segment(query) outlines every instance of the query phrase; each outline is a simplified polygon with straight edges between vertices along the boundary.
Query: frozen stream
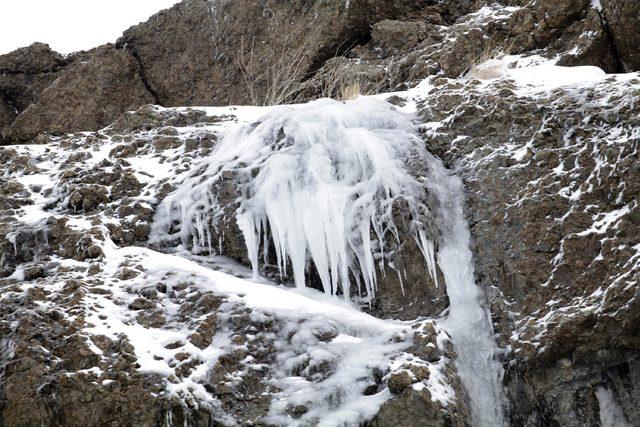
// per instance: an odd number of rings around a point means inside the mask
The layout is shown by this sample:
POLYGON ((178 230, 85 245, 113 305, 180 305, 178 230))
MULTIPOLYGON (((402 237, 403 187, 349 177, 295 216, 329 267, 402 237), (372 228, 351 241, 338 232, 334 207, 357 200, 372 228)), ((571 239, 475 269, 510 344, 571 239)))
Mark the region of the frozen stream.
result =
POLYGON ((280 273, 292 270, 295 283, 300 289, 305 287, 305 271, 314 263, 327 294, 341 294, 349 300, 350 276, 363 278, 358 294, 373 298, 376 290, 376 259, 383 260, 387 240, 399 238, 394 222, 393 205, 398 198, 405 200, 412 219, 411 237, 416 240, 424 256, 427 273, 436 278, 434 243, 427 238, 426 224, 431 220, 426 186, 438 199, 441 235, 437 261, 444 274, 450 302, 449 315, 442 323, 452 338, 458 354, 457 367, 461 378, 470 395, 474 426, 499 426, 504 424, 501 364, 495 360, 497 347, 493 338, 489 312, 484 304, 481 289, 475 284, 469 230, 463 214, 463 189, 461 181, 425 150, 423 142, 417 137, 412 115, 401 113, 386 102, 361 97, 349 102, 321 100, 302 105, 276 108, 251 125, 239 127, 230 133, 180 187, 163 201, 156 215, 152 240, 161 241, 180 238, 184 246, 197 253, 215 248, 217 236, 210 232, 224 220, 224 206, 218 201, 215 189, 228 176, 234 176, 241 190, 234 217, 244 236, 249 256, 256 276, 270 246, 274 248, 280 273), (424 183, 405 166, 413 160, 426 177, 424 183))
POLYGON ((438 263, 444 275, 450 304, 448 317, 441 324, 451 336, 458 355, 456 365, 459 374, 470 396, 474 425, 485 427, 505 425, 503 406, 505 399, 501 385, 503 374, 502 366, 495 358, 498 348, 493 337, 493 330, 488 309, 483 302, 484 296, 474 279, 473 257, 470 248, 470 232, 463 213, 464 199, 463 185, 460 178, 444 167, 440 161, 433 159, 432 166, 432 174, 429 178, 428 186, 436 194, 440 204, 441 227, 442 237, 437 257, 438 263))

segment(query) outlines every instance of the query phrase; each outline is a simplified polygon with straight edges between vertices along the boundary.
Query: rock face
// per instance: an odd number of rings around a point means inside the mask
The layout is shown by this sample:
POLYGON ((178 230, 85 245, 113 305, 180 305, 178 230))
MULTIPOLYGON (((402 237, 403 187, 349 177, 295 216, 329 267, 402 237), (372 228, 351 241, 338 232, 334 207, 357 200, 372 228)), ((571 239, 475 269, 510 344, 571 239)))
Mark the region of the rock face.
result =
POLYGON ((41 93, 37 103, 31 105, 19 115, 5 133, 5 138, 16 141, 26 141, 43 132, 58 134, 73 130, 94 129, 103 127, 115 120, 122 112, 133 109, 142 104, 154 102, 154 98, 146 88, 139 74, 139 65, 133 56, 126 51, 116 49, 111 46, 106 46, 97 49, 89 55, 87 59, 78 61, 68 66, 60 76, 41 93))
POLYGON ((291 84, 296 84, 330 58, 368 39, 371 24, 388 17, 419 10, 422 3, 404 0, 395 2, 355 0, 347 3, 340 1, 282 2, 258 2, 251 0, 210 2, 205 0, 186 0, 156 15, 146 22, 127 30, 116 44, 131 51, 140 61, 144 75, 160 104, 169 106, 188 105, 210 105, 245 104, 253 101, 244 77, 251 79, 252 90, 257 92, 258 102, 269 102, 267 83, 279 84, 278 77, 263 74, 268 69, 293 61, 296 67, 291 70, 291 84))
POLYGON ((624 71, 637 71, 640 67, 640 53, 638 49, 640 38, 637 29, 640 24, 640 4, 631 0, 604 0, 602 4, 602 14, 613 42, 613 45, 623 67, 624 71))
POLYGON ((639 213, 638 122, 637 105, 640 94, 640 78, 611 80, 577 89, 558 89, 530 94, 505 80, 483 89, 473 80, 452 82, 440 80, 427 97, 421 114, 425 121, 443 123, 435 132, 426 132, 428 148, 453 164, 465 180, 469 191, 468 212, 476 247, 477 275, 491 295, 493 316, 503 344, 509 346, 506 384, 511 404, 512 425, 598 425, 598 411, 594 411, 595 393, 599 386, 613 391, 630 423, 639 424, 637 381, 639 348, 637 338, 639 307, 637 299, 640 264, 638 260, 639 213))
POLYGON ((8 54, 0 56, 0 92, 5 100, 19 112, 24 110, 38 99, 43 90, 53 82, 63 68, 67 65, 67 61, 60 55, 50 49, 48 45, 40 43, 35 43, 28 47, 22 48, 8 54))
POLYGON ((166 106, 192 105, 271 104, 338 94, 343 86, 357 81, 365 92, 378 92, 414 85, 427 76, 440 73, 453 78, 466 72, 479 60, 505 53, 535 52, 550 57, 560 55, 562 65, 596 65, 608 72, 640 70, 637 34, 639 8, 634 0, 608 0, 602 2, 602 10, 594 9, 586 0, 540 1, 515 1, 502 5, 486 6, 468 1, 442 2, 340 0, 301 2, 185 0, 126 31, 118 41, 115 49, 108 47, 63 58, 44 45, 37 44, 0 57, 0 128, 4 128, 5 140, 24 140, 42 132, 57 134, 81 130, 95 130, 107 124, 123 111, 151 101, 166 106), (63 95, 74 99, 66 109, 52 108, 51 98, 63 95), (64 78, 52 88, 49 97, 39 102, 40 94, 63 74, 64 78), (71 108, 84 119, 74 121, 66 118, 71 108), (98 103, 108 111, 101 118, 95 110, 98 103), (12 128, 8 126, 19 113, 20 118, 12 128), (20 115, 31 104, 35 105, 27 114, 20 115), (96 72, 102 68, 117 67, 110 71, 96 72), (39 118, 47 110, 49 119, 39 118), (344 57, 345 61, 332 60, 336 56, 344 57))
POLYGON ((3 128, 10 125, 13 121, 17 115, 17 112, 15 108, 7 99, 3 97, 0 101, 0 127, 3 128))
POLYGON ((611 73, 619 72, 623 66, 620 62, 617 51, 611 41, 611 37, 606 23, 603 19, 601 14, 595 9, 590 9, 584 21, 582 32, 578 36, 573 38, 569 43, 569 50, 563 54, 557 64, 567 66, 592 65, 597 65, 605 71, 611 73))
POLYGON ((2 134, 4 129, 12 123, 20 112, 24 111, 29 105, 37 101, 42 91, 54 81, 67 63, 62 56, 52 51, 49 46, 41 43, 35 43, 28 47, 19 49, 8 54, 0 56, 0 144, 3 139, 2 134))

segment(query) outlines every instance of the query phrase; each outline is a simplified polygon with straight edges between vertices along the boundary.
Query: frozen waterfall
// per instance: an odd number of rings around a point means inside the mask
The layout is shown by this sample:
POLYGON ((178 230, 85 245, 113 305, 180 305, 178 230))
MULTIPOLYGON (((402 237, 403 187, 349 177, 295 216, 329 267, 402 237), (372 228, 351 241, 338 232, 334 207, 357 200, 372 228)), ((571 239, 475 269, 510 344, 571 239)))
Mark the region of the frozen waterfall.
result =
POLYGON ((265 263, 269 247, 274 248, 279 270, 283 275, 290 267, 296 286, 305 286, 305 274, 311 263, 315 266, 326 293, 335 294, 340 291, 347 298, 354 279, 370 299, 376 292, 376 267, 385 261, 385 243, 400 238, 394 222, 393 206, 400 198, 408 208, 412 221, 410 231, 423 253, 428 274, 436 278, 434 243, 428 239, 426 223, 435 217, 426 203, 429 192, 438 202, 440 238, 437 260, 445 278, 451 308, 442 323, 452 338, 458 353, 457 368, 470 396, 475 426, 503 426, 502 366, 495 359, 497 347, 493 338, 489 311, 483 303, 483 294, 475 282, 469 230, 463 214, 463 189, 461 181, 428 152, 417 135, 412 116, 399 112, 384 101, 361 97, 355 101, 339 102, 325 99, 298 106, 287 106, 274 109, 256 123, 233 130, 178 189, 163 201, 156 215, 152 237, 155 242, 179 237, 187 248, 213 250, 216 224, 222 220, 223 207, 218 201, 215 187, 226 176, 233 175, 238 191, 235 219, 243 235, 254 272, 258 273, 261 254, 265 263), (422 176, 409 173, 410 162, 422 176))
POLYGON ((627 420, 622 409, 615 399, 612 391, 606 388, 598 387, 595 392, 598 402, 600 419, 602 427, 631 427, 631 424, 627 420))
POLYGON ((441 236, 437 258, 439 266, 444 275, 450 304, 448 316, 440 323, 450 335, 458 355, 456 362, 458 373, 469 394, 474 422, 474 426, 493 427, 505 425, 503 410, 505 399, 502 387, 503 368, 495 358, 498 348, 493 336, 489 309, 485 306, 483 291, 475 284, 473 259, 470 247, 470 232, 464 216, 464 196, 463 185, 459 177, 445 168, 439 160, 433 159, 431 171, 427 185, 440 202, 441 236))
POLYGON ((423 251, 429 273, 435 278, 434 244, 426 237, 424 223, 429 213, 424 186, 405 169, 406 159, 426 157, 423 144, 415 135, 411 116, 400 113, 384 101, 362 98, 353 101, 341 102, 325 99, 298 106, 279 107, 254 124, 230 132, 205 161, 205 171, 200 168, 175 192, 164 200, 157 214, 153 232, 155 241, 164 239, 178 221, 178 234, 186 246, 212 249, 210 226, 215 225, 222 210, 212 189, 227 171, 234 173, 241 192, 235 219, 244 236, 248 253, 255 273, 259 271, 260 251, 266 261, 269 247, 274 248, 281 276, 290 265, 296 286, 305 287, 305 272, 313 261, 325 292, 335 294, 339 291, 348 299, 353 277, 369 298, 374 297, 376 286, 376 264, 384 262, 385 244, 390 239, 399 239, 393 216, 394 204, 402 198, 410 212, 412 236, 423 251))

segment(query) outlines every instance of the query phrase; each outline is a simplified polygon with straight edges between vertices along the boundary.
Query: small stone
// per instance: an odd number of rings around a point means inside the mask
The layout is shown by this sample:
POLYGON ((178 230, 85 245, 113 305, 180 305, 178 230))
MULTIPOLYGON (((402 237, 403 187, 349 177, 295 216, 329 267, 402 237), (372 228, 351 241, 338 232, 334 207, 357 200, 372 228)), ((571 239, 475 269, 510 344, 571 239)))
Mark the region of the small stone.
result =
POLYGON ((181 347, 185 345, 182 341, 175 341, 165 346, 166 349, 176 349, 181 347))
POLYGON ((409 371, 405 370, 401 370, 390 374, 387 380, 387 384, 390 391, 394 394, 399 394, 405 389, 414 383, 412 376, 409 371))
POLYGON ((421 381, 429 378, 430 374, 429 366, 423 365, 412 364, 409 368, 410 370, 418 381, 421 381))
POLYGON ((154 301, 143 298, 136 298, 128 307, 132 310, 145 310, 149 309, 154 308, 156 307, 156 303, 154 301))
POLYGON ((374 383, 372 383, 365 388, 362 395, 369 396, 376 394, 378 391, 378 385, 374 383))
POLYGON ((27 281, 31 281, 45 276, 45 271, 43 266, 41 265, 36 265, 25 268, 23 272, 24 274, 24 280, 27 281))
POLYGON ((179 361, 183 361, 189 359, 191 356, 191 354, 186 352, 180 352, 175 355, 175 359, 179 361))
POLYGON ((308 412, 308 408, 304 405, 297 405, 292 408, 290 412, 293 417, 295 418, 299 418, 303 415, 308 412))
POLYGON ((97 274, 101 272, 101 267, 96 263, 92 263, 89 267, 87 271, 88 274, 92 276, 97 274))
POLYGON ((209 344, 208 344, 206 339, 200 334, 196 332, 192 334, 189 338, 190 342, 195 346, 200 349, 204 349, 204 348, 208 347, 209 344))
POLYGON ((95 259, 103 255, 102 249, 97 245, 96 244, 92 244, 86 249, 87 258, 94 259, 95 259))

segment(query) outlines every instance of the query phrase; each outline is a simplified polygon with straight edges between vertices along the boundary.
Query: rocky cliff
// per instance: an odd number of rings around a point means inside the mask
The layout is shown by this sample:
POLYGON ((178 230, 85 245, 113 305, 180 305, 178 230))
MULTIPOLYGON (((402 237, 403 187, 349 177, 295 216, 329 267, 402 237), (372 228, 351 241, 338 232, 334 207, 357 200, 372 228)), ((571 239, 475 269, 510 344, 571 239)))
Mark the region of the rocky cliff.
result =
POLYGON ((39 43, 0 57, 0 125, 4 141, 27 141, 43 133, 58 134, 103 128, 121 113, 149 102, 164 106, 221 105, 272 102, 274 80, 288 86, 281 103, 331 94, 336 76, 357 77, 368 90, 377 92, 411 86, 428 76, 440 73, 455 79, 480 60, 497 52, 539 54, 558 57, 563 65, 595 65, 608 72, 637 71, 640 67, 638 56, 638 4, 632 0, 606 0, 594 6, 587 1, 513 1, 486 5, 482 2, 382 1, 320 1, 280 2, 247 0, 233 1, 185 0, 126 31, 116 43, 64 58, 39 43), (280 67, 289 64, 287 77, 277 76, 273 67, 280 67), (490 8, 496 13, 482 13, 490 8))
POLYGON ((470 2, 406 1, 225 1, 185 0, 126 31, 116 43, 63 57, 39 43, 0 57, 0 192, 0 425, 397 425, 640 425, 640 361, 638 283, 640 276, 640 8, 635 0, 470 2), (344 234, 336 234, 329 207, 339 204, 338 189, 360 188, 340 202, 352 216, 344 234), (498 382, 500 391, 480 393, 466 372, 464 358, 475 350, 477 377, 498 382), (452 241, 462 237, 474 256, 463 269, 464 251, 445 257, 452 241), (485 396, 496 409, 492 423, 478 415, 478 402, 485 396), (460 293, 452 284, 462 269, 475 280, 460 293), (340 288, 337 277, 339 256, 350 262, 340 288), (354 86, 366 96, 350 101, 346 89, 354 86), (470 339, 461 340, 460 323, 472 325, 470 339), (455 323, 463 299, 469 320, 455 323), (488 339, 476 348, 462 345, 486 334, 488 339), (340 182, 328 196, 316 187, 340 182), (296 103, 291 107, 226 105, 296 103), (345 100, 304 103, 326 96, 345 100), (455 191, 466 198, 457 212, 455 191), (301 165, 305 167, 288 176, 281 171, 301 165), (457 213, 465 222, 453 233, 457 213), (268 199, 270 191, 292 197, 268 199), (359 140, 374 144, 361 153, 359 140), (488 329, 479 327, 490 312, 488 329), (307 204, 316 210, 305 220, 307 204))

